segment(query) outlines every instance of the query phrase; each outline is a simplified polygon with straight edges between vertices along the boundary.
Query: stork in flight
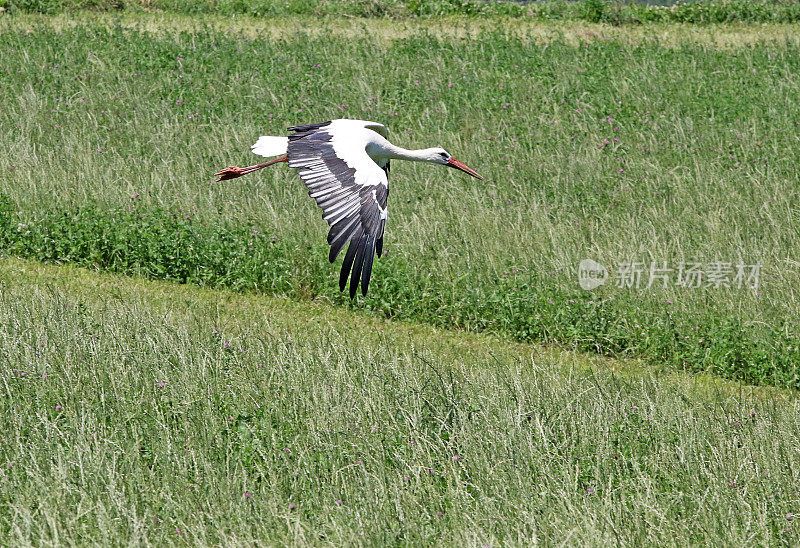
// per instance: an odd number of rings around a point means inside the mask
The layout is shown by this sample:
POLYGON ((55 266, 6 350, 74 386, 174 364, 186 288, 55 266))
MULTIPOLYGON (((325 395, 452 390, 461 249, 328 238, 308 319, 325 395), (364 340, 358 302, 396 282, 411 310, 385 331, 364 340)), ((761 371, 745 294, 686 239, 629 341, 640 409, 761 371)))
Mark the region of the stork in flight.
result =
POLYGON ((350 297, 354 298, 360 281, 363 295, 367 295, 374 255, 381 256, 384 230, 387 216, 388 180, 391 159, 400 159, 432 163, 452 167, 480 179, 478 174, 440 147, 408 151, 389 142, 387 128, 379 123, 359 120, 340 119, 322 123, 289 127, 289 137, 263 136, 251 147, 253 153, 266 157, 276 157, 266 162, 242 168, 232 166, 218 172, 218 181, 236 178, 280 162, 287 162, 289 167, 296 169, 307 188, 311 197, 323 211, 323 218, 331 227, 326 240, 330 246, 329 261, 334 262, 341 250, 350 241, 340 273, 339 287, 343 291, 350 277, 350 297))

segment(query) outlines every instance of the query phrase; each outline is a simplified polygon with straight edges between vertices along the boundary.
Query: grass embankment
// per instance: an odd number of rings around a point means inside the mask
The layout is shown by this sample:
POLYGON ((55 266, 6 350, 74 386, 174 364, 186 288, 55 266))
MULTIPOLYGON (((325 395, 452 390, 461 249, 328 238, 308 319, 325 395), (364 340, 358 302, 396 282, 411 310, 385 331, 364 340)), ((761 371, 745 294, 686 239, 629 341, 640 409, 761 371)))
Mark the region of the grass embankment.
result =
POLYGON ((527 545, 532 542, 582 544, 795 544, 798 540, 798 406, 794 392, 742 386, 720 380, 501 341, 490 337, 385 320, 331 306, 134 279, 8 259, 0 261, 0 536, 4 544, 367 544, 527 545))
POLYGON ((5 195, 0 238, 7 253, 50 261, 65 261, 148 276, 261 291, 346 304, 335 287, 337 265, 327 265, 322 220, 294 174, 282 168, 228 184, 210 184, 209 174, 226 165, 250 163, 249 145, 261 134, 282 133, 289 124, 346 116, 386 122, 396 142, 409 147, 442 145, 488 178, 481 184, 429 166, 398 163, 393 172, 386 256, 377 266, 369 298, 356 304, 384 316, 509 334, 523 341, 552 341, 605 354, 645 357, 651 362, 763 383, 797 387, 800 358, 798 274, 798 176, 800 125, 796 109, 800 52, 794 33, 778 41, 774 27, 764 26, 758 46, 725 48, 697 34, 673 35, 666 46, 652 37, 665 27, 640 27, 638 40, 615 35, 595 40, 533 35, 493 32, 462 22, 471 38, 425 32, 380 33, 381 25, 369 26, 357 38, 325 33, 328 25, 305 18, 302 31, 258 39, 246 19, 226 33, 214 23, 179 32, 151 32, 84 17, 71 26, 58 19, 3 17, 0 39, 0 90, 7 99, 0 126, 10 148, 0 159, 0 194, 5 195), (678 286, 677 272, 682 262, 762 264, 758 289, 678 286), (673 268, 669 284, 623 288, 615 285, 618 262, 662 266, 673 268), (578 289, 576 268, 588 256, 611 268, 612 279, 590 294, 578 289))
POLYGON ((86 9, 119 13, 123 11, 151 11, 198 15, 205 14, 283 17, 294 15, 311 16, 363 17, 401 19, 437 16, 458 16, 474 18, 491 18, 502 17, 548 21, 576 21, 603 22, 619 26, 655 22, 703 24, 730 23, 795 23, 800 21, 800 5, 791 0, 752 0, 680 1, 667 5, 619 0, 550 0, 531 2, 499 0, 295 0, 280 2, 265 0, 3 0, 2 5, 13 12, 34 12, 52 14, 86 9))
POLYGON ((44 27, 62 31, 88 25, 123 28, 147 32, 191 32, 199 30, 214 30, 252 39, 286 39, 296 35, 300 28, 302 33, 322 39, 332 36, 346 38, 365 34, 382 45, 424 33, 446 40, 477 39, 500 28, 505 35, 541 46, 554 42, 562 42, 574 46, 605 40, 628 46, 639 45, 647 41, 657 41, 661 46, 672 47, 688 44, 704 45, 727 49, 754 46, 766 42, 781 44, 787 40, 797 44, 800 38, 794 23, 775 23, 767 25, 739 22, 703 25, 672 23, 649 23, 644 27, 633 25, 612 25, 601 22, 532 19, 499 15, 479 18, 458 15, 418 18, 348 17, 321 15, 312 21, 307 15, 285 14, 280 17, 258 17, 200 13, 190 17, 176 12, 140 11, 84 11, 47 15, 19 12, 14 17, 0 18, 0 28, 30 31, 44 27))

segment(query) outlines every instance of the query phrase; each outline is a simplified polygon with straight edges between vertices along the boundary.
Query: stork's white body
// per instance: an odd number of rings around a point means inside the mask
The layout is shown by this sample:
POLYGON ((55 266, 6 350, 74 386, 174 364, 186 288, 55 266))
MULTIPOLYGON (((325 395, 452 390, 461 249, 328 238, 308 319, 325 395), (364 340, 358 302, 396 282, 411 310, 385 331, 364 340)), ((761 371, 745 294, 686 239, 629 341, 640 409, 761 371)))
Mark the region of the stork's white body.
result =
MULTIPOLYGON (((315 133, 323 133, 329 136, 327 140, 336 157, 354 171, 354 183, 360 188, 382 185, 388 192, 388 177, 384 170, 389 161, 393 146, 384 136, 388 133, 385 126, 373 122, 345 119, 339 119, 319 128, 315 133)), ((314 163, 300 158, 295 159, 289 154, 288 165, 293 168, 307 168, 307 174, 301 176, 309 189, 309 196, 319 203, 327 197, 341 192, 341 187, 322 184, 330 177, 330 171, 324 167, 324 161, 321 157, 314 163)), ((266 157, 271 157, 288 153, 289 137, 262 136, 251 148, 254 153, 266 157)), ((351 194, 349 198, 336 203, 336 207, 326 208, 322 217, 332 226, 342 219, 356 204, 357 195, 351 194)), ((386 205, 379 206, 381 218, 385 220, 387 216, 386 205)))
POLYGON ((475 177, 481 178, 476 173, 440 148, 409 150, 398 147, 389 142, 387 128, 380 123, 358 120, 340 119, 324 123, 291 127, 290 137, 262 136, 251 148, 254 153, 266 157, 279 157, 271 161, 246 168, 228 168, 218 173, 220 180, 240 176, 284 160, 291 168, 295 168, 308 189, 310 195, 323 210, 323 218, 331 227, 327 238, 331 248, 329 259, 333 263, 343 246, 350 242, 340 275, 340 289, 344 289, 349 276, 351 297, 353 297, 360 282, 365 296, 369 284, 374 254, 381 255, 384 229, 388 214, 387 203, 389 162, 393 159, 429 162, 457 168, 475 177))

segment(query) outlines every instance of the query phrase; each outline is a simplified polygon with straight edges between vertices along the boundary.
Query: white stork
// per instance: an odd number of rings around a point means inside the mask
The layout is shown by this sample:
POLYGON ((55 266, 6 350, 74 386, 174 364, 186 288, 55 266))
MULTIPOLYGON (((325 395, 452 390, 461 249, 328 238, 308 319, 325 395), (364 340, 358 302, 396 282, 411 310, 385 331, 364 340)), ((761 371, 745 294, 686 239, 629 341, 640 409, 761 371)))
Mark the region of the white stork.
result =
POLYGON ((277 157, 267 162, 242 168, 232 166, 217 172, 218 181, 239 177, 279 162, 287 162, 289 167, 296 169, 309 191, 309 195, 323 211, 323 219, 331 226, 327 239, 330 246, 329 261, 333 262, 346 244, 350 242, 341 270, 339 284, 342 292, 350 278, 350 297, 354 298, 360 281, 363 295, 367 294, 374 255, 381 256, 384 230, 387 216, 388 179, 390 160, 397 159, 426 162, 455 168, 479 179, 479 175, 440 147, 409 151, 388 142, 388 132, 385 126, 375 122, 345 119, 339 119, 328 122, 290 127, 289 137, 263 136, 251 147, 253 153, 266 157, 277 157))

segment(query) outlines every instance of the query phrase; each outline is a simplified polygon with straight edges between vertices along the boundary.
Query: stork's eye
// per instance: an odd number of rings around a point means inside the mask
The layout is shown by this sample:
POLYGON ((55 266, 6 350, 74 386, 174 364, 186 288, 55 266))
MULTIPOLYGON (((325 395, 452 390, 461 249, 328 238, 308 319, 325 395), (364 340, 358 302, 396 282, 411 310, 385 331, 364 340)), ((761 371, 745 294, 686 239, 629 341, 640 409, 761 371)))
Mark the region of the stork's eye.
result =
POLYGON ((448 155, 446 154, 448 153, 442 152, 440 153, 439 153, 442 158, 447 159, 448 155))

